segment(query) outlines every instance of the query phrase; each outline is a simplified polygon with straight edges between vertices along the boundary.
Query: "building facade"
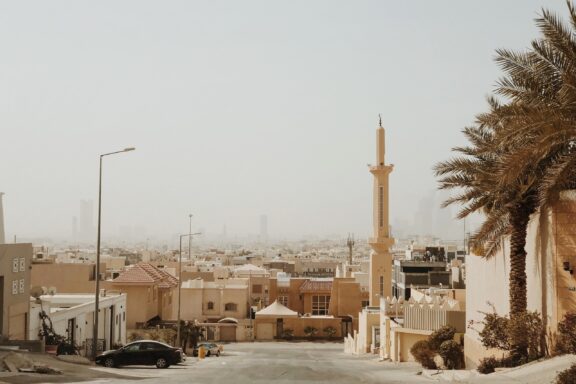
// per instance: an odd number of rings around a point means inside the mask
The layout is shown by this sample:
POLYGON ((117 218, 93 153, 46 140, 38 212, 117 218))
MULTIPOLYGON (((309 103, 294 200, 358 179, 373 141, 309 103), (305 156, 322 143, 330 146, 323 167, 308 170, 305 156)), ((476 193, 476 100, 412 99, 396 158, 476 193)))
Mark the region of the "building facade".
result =
POLYGON ((32 244, 26 243, 19 244, 0 244, 0 335, 11 340, 26 340, 27 336, 29 317, 30 281, 30 263, 32 258, 33 250, 32 244))

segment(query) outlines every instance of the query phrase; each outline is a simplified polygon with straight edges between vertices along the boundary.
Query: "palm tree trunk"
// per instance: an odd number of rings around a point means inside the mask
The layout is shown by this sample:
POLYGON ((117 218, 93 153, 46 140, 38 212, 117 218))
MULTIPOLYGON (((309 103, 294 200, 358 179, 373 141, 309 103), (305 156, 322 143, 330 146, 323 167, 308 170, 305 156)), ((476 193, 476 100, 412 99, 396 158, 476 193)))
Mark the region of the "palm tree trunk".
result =
POLYGON ((527 310, 527 286, 526 263, 526 254, 525 247, 526 243, 527 227, 532 209, 530 204, 523 202, 514 205, 510 211, 511 224, 510 257, 509 296, 511 328, 511 354, 513 358, 523 360, 528 354, 528 342, 526 333, 521 320, 524 316, 527 310))

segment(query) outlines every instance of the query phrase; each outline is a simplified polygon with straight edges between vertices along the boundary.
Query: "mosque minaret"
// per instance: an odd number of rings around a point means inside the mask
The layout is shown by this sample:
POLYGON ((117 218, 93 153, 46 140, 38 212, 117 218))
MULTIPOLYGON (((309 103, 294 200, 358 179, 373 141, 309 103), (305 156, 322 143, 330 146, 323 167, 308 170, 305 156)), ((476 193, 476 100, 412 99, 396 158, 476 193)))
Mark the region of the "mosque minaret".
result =
POLYGON ((390 247, 394 244, 394 239, 390 237, 389 216, 389 175, 393 169, 393 164, 385 165, 385 131, 380 120, 379 126, 376 131, 376 156, 377 164, 370 166, 370 171, 374 177, 373 200, 373 237, 368 240, 372 250, 370 257, 370 273, 369 282, 370 306, 379 306, 379 297, 391 297, 392 260, 392 256, 390 252, 390 247))

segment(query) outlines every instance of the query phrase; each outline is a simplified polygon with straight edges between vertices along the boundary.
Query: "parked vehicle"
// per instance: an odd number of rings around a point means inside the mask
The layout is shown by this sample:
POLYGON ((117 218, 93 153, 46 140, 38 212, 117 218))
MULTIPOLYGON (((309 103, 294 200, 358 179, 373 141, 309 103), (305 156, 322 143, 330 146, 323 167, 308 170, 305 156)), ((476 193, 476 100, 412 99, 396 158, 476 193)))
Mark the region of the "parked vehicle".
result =
POLYGON ((127 365, 156 365, 157 368, 167 368, 171 365, 179 363, 185 360, 185 356, 181 349, 173 347, 161 342, 150 340, 139 340, 116 350, 106 351, 96 357, 96 363, 108 367, 117 367, 127 365))
POLYGON ((200 346, 204 346, 204 347, 206 351, 206 356, 220 356, 220 355, 223 350, 223 346, 218 344, 206 342, 202 342, 204 343, 199 343, 193 350, 193 356, 197 357, 198 355, 198 351, 200 346))

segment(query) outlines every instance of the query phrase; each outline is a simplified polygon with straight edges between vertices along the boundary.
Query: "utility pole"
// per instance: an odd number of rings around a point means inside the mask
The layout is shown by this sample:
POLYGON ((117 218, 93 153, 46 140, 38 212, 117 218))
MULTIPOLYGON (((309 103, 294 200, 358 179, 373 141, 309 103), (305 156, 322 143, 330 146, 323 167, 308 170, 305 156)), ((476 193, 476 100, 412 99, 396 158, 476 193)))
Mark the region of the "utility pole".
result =
POLYGON ((193 215, 191 214, 189 214, 189 236, 188 255, 188 259, 189 263, 191 259, 191 254, 192 236, 192 219, 193 215))

